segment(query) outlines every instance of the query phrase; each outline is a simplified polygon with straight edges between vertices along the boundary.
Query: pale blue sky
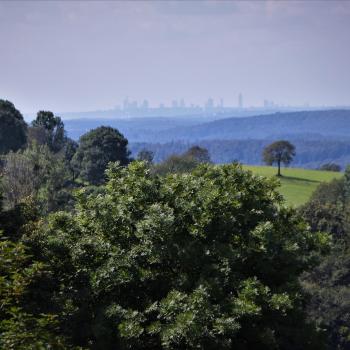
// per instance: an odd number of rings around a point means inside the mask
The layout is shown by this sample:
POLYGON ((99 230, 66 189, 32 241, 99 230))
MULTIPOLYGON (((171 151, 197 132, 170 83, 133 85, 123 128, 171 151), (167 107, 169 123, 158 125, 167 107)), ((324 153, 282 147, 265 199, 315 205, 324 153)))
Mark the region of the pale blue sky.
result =
POLYGON ((161 102, 170 103, 173 98, 201 104, 210 96, 216 99, 222 98, 227 105, 237 104, 237 94, 242 91, 246 105, 261 105, 264 99, 273 99, 276 103, 300 105, 306 101, 314 105, 350 105, 350 1, 319 1, 230 1, 192 2, 131 1, 127 2, 97 1, 80 2, 76 1, 0 1, 0 98, 9 98, 24 112, 34 112, 43 108, 58 111, 79 111, 109 108, 121 103, 126 96, 132 99, 148 99, 151 105, 157 105, 161 102))

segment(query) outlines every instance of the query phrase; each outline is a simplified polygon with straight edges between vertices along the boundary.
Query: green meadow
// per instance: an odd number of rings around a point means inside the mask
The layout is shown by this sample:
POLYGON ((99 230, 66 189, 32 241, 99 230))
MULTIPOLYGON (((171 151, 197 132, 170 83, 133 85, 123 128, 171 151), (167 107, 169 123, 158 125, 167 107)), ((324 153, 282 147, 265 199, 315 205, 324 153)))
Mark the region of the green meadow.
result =
MULTIPOLYGON (((344 174, 335 172, 314 170, 310 170, 299 168, 281 168, 282 177, 279 178, 281 185, 280 192, 285 198, 287 203, 294 206, 299 206, 307 202, 311 195, 320 183, 324 182, 328 182, 335 178, 339 178, 344 174)), ((256 174, 268 177, 276 176, 277 171, 277 167, 261 166, 256 166, 244 165, 243 168, 251 171, 256 174)))

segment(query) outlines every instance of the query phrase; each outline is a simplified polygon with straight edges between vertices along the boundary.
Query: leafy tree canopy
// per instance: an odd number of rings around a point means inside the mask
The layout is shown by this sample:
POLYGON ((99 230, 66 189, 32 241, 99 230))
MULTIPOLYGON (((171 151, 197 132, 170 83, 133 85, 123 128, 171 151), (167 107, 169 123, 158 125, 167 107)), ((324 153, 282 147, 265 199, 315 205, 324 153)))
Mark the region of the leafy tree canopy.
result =
POLYGON ((333 163, 328 163, 324 164, 319 168, 320 170, 329 171, 340 172, 341 170, 341 166, 337 164, 333 163))
POLYGON ((141 149, 137 156, 137 160, 144 161, 148 164, 152 165, 154 157, 154 153, 153 152, 146 149, 141 149))
POLYGON ((309 200, 309 202, 300 209, 304 217, 310 225, 313 232, 319 231, 328 232, 337 239, 343 237, 346 233, 347 227, 350 222, 350 209, 345 198, 344 179, 340 179, 331 181, 333 182, 320 184, 309 200))
POLYGON ((117 161, 122 165, 127 165, 129 162, 128 140, 116 129, 103 126, 90 131, 81 137, 79 141, 79 147, 74 157, 73 162, 76 169, 82 179, 94 185, 102 184, 105 180, 105 171, 109 162, 113 162, 117 161))
POLYGON ((21 148, 26 144, 27 138, 27 126, 21 114, 10 101, 0 99, 0 154, 5 154, 12 150, 12 151, 16 151, 21 148))
POLYGON ((52 288, 52 298, 46 302, 59 313, 61 327, 76 344, 98 349, 312 349, 312 328, 304 323, 303 304, 298 278, 303 271, 314 263, 314 250, 325 245, 326 237, 320 234, 311 234, 294 210, 284 207, 274 181, 261 178, 244 171, 237 165, 217 166, 203 165, 190 174, 178 174, 161 177, 151 175, 145 163, 133 162, 126 168, 114 164, 109 166, 107 183, 103 194, 86 196, 83 190, 78 196, 78 203, 74 214, 56 213, 50 217, 49 222, 29 238, 28 244, 34 247, 39 259, 47 264, 52 280, 44 284, 52 288))
POLYGON ((62 350, 70 348, 63 337, 58 334, 58 323, 55 315, 51 314, 45 314, 31 313, 29 305, 28 293, 30 292, 31 286, 44 273, 44 267, 42 263, 32 262, 26 248, 22 243, 14 242, 4 239, 0 231, 0 349, 32 350, 45 349, 62 350))
POLYGON ((36 119, 31 123, 34 129, 31 133, 33 138, 37 138, 40 144, 41 139, 45 139, 45 143, 49 146, 50 150, 55 153, 60 151, 63 147, 66 139, 64 125, 60 117, 56 116, 50 111, 38 111, 36 119))
POLYGON ((185 173, 190 172, 197 167, 200 163, 211 163, 210 158, 208 150, 204 148, 197 146, 193 146, 184 153, 179 155, 175 154, 170 156, 162 162, 157 164, 153 167, 153 172, 159 175, 173 174, 178 173, 185 173))
POLYGON ((276 163, 278 167, 278 171, 277 175, 281 177, 280 167, 282 162, 285 165, 289 165, 293 159, 295 155, 295 147, 289 142, 284 140, 280 140, 273 143, 264 148, 263 154, 263 158, 264 162, 268 165, 272 165, 276 163))
POLYGON ((198 146, 191 146, 193 147, 189 148, 185 155, 191 157, 200 163, 210 163, 211 161, 209 153, 209 151, 205 148, 198 146))
POLYGON ((162 175, 173 174, 178 173, 178 174, 190 172, 198 166, 198 162, 194 158, 184 155, 175 155, 175 154, 170 156, 162 162, 158 164, 154 165, 152 169, 155 174, 162 175))
POLYGON ((307 308, 310 319, 316 322, 319 328, 324 330, 327 336, 329 349, 350 349, 350 288, 349 284, 350 278, 350 203, 349 199, 350 187, 349 177, 350 169, 347 169, 345 177, 327 184, 320 185, 310 200, 301 210, 304 217, 309 224, 312 231, 322 231, 330 233, 333 238, 333 247, 328 255, 322 258, 321 264, 303 277, 303 286, 310 296, 310 301, 307 308))
POLYGON ((69 175, 68 171, 62 158, 53 154, 46 145, 38 145, 34 143, 22 151, 15 152, 11 152, 6 155, 4 159, 4 163, 2 185, 4 199, 4 203, 8 208, 12 208, 20 203, 25 202, 29 199, 33 199, 41 207, 44 212, 56 210, 62 205, 64 205, 64 200, 61 196, 67 197, 60 191, 63 189, 69 175))

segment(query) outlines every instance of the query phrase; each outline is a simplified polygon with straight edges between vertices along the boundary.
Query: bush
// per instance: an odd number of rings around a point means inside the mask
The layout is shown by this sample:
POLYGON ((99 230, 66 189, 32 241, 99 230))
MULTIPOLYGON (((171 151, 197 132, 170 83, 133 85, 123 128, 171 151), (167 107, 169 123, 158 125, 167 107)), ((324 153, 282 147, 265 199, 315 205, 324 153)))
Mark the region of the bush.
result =
POLYGON ((319 169, 319 170, 328 171, 340 172, 341 170, 341 166, 337 164, 333 163, 325 163, 327 164, 323 164, 319 169))

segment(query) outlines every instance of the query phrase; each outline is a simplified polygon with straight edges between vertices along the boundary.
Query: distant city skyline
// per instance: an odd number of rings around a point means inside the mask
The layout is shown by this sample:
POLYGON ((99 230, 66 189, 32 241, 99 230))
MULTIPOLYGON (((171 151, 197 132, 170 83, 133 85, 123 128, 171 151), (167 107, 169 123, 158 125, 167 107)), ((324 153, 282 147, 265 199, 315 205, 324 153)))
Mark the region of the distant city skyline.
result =
POLYGON ((350 105, 310 105, 310 103, 306 101, 301 104, 290 105, 286 104, 281 104, 277 102, 272 99, 263 99, 259 105, 244 105, 244 97, 242 93, 239 93, 236 98, 237 101, 236 104, 226 104, 223 98, 215 99, 209 96, 203 103, 195 104, 190 101, 187 101, 183 98, 175 98, 168 102, 162 102, 153 104, 147 99, 143 99, 139 100, 131 98, 128 95, 120 104, 116 104, 112 109, 118 109, 123 110, 132 109, 139 108, 137 109, 160 108, 171 108, 175 109, 188 108, 200 108, 204 109, 217 108, 259 108, 282 107, 344 107, 350 107, 350 105))
POLYGON ((211 103, 228 106, 240 106, 238 94, 242 93, 242 107, 271 105, 273 99, 273 104, 296 106, 338 106, 350 104, 350 1, 342 1, 135 1, 29 1, 0 1, 0 38, 3 48, 0 58, 0 98, 10 99, 24 113, 33 113, 40 109, 58 111, 84 111, 114 108, 116 104, 122 104, 125 97, 142 102, 147 99, 149 106, 181 104, 205 105, 211 97, 211 103))
MULTIPOLYGON (((307 102, 299 105, 294 105, 280 104, 271 99, 264 99, 260 105, 244 105, 244 95, 240 92, 236 98, 236 104, 226 104, 223 98, 215 99, 209 96, 203 103, 195 104, 187 101, 183 98, 174 98, 167 102, 161 102, 158 104, 152 104, 148 99, 142 98, 140 100, 134 99, 128 96, 124 98, 121 102, 116 104, 112 107, 88 110, 84 109, 77 111, 67 111, 61 110, 53 111, 58 115, 63 115, 65 116, 76 113, 81 114, 93 112, 108 112, 116 117, 169 116, 204 115, 203 116, 217 115, 230 113, 234 113, 238 116, 245 115, 244 112, 266 113, 270 111, 271 113, 280 111, 282 112, 306 110, 322 110, 330 108, 343 109, 350 109, 350 105, 311 105, 307 102)), ((32 112, 24 112, 26 119, 30 121, 35 116, 37 111, 32 112)))
MULTIPOLYGON (((345 109, 350 109, 350 106, 311 106, 307 103, 298 106, 280 105, 271 100, 265 99, 260 106, 244 106, 243 99, 243 93, 238 95, 237 105, 228 105, 224 104, 224 100, 221 98, 217 101, 212 98, 208 98, 206 102, 202 104, 187 103, 183 98, 179 99, 173 99, 168 104, 164 103, 157 105, 151 105, 147 99, 139 101, 126 97, 123 102, 110 109, 90 110, 91 111, 84 110, 76 112, 62 111, 55 112, 58 115, 68 119, 77 117, 82 118, 125 118, 131 118, 135 117, 139 118, 148 117, 177 117, 194 116, 206 118, 210 117, 221 118, 225 118, 234 116, 239 117, 258 115, 269 113, 282 112, 291 112, 307 110, 322 110, 330 108, 345 109)), ((25 114, 27 121, 34 119, 35 113, 25 114)))

